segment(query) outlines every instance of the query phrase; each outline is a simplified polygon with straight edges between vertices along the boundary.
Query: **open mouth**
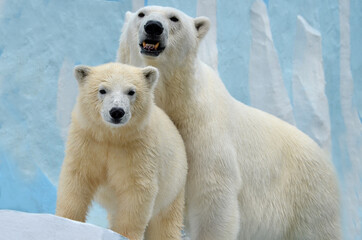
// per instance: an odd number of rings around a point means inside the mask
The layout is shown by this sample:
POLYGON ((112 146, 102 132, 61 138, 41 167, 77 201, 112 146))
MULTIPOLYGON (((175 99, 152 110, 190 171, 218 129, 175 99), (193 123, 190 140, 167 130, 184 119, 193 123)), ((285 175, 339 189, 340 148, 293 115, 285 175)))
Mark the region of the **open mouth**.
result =
POLYGON ((141 53, 146 55, 153 56, 158 56, 165 48, 166 47, 160 46, 160 41, 151 40, 149 39, 145 39, 141 44, 140 42, 141 52, 141 53))

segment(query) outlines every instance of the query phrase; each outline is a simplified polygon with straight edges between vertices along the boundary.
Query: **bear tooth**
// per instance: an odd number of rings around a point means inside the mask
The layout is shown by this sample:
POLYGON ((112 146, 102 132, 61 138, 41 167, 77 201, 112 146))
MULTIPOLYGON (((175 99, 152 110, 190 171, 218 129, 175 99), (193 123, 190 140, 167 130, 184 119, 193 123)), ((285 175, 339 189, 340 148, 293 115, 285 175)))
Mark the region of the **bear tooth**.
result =
POLYGON ((157 43, 156 44, 154 47, 156 50, 159 46, 159 42, 157 43))
POLYGON ((146 45, 145 41, 142 43, 144 48, 146 47, 146 45))

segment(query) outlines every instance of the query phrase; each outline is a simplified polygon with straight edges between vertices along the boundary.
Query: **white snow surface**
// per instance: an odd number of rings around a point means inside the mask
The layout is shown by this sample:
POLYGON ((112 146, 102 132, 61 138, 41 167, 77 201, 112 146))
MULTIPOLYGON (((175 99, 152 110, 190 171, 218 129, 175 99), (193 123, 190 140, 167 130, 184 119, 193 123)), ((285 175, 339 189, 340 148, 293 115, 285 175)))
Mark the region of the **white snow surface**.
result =
POLYGON ((32 239, 41 240, 126 240, 128 239, 110 230, 99 227, 91 224, 78 222, 64 218, 49 214, 38 214, 4 210, 0 210, 0 227, 1 239, 12 240, 28 240, 32 239))

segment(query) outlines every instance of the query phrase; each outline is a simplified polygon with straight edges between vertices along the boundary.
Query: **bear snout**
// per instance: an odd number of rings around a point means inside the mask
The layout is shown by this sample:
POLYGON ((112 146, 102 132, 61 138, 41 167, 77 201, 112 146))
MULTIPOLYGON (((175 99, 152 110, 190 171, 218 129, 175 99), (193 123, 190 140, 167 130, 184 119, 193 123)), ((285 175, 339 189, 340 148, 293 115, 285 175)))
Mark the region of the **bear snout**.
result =
POLYGON ((164 29, 161 23, 161 22, 153 20, 149 20, 144 26, 144 28, 147 34, 154 35, 160 35, 162 34, 164 29))
POLYGON ((120 108, 112 108, 109 112, 110 115, 114 120, 119 121, 125 114, 125 113, 124 109, 120 108))
POLYGON ((168 35, 168 31, 166 26, 160 21, 153 19, 151 19, 146 21, 144 25, 140 27, 139 32, 139 45, 141 50, 141 54, 147 55, 148 56, 157 57, 164 50, 166 46, 166 42, 168 35))

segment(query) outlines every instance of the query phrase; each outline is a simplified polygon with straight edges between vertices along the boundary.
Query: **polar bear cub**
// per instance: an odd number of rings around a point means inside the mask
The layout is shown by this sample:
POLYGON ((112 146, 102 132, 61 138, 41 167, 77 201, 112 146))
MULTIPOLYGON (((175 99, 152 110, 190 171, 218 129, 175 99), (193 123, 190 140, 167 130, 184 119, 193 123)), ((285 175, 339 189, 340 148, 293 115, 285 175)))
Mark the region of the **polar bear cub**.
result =
POLYGON ((153 92, 158 76, 158 70, 152 67, 138 68, 117 63, 110 63, 94 67, 81 66, 75 67, 75 74, 79 87, 79 95, 73 113, 66 149, 66 154, 60 175, 56 214, 60 216, 80 221, 85 221, 88 208, 94 195, 107 210, 111 229, 133 240, 152 239, 181 239, 181 231, 183 220, 184 196, 184 188, 187 171, 187 161, 183 141, 176 128, 164 112, 153 103, 153 92))
POLYGON ((323 240, 340 240, 340 216, 338 183, 332 163, 317 145, 310 138, 293 126, 271 115, 241 103, 230 95, 216 72, 199 60, 197 55, 199 43, 208 31, 210 23, 206 17, 192 18, 173 8, 150 6, 141 9, 134 13, 127 12, 118 53, 118 61, 138 66, 152 65, 160 70, 160 79, 155 90, 155 101, 168 115, 178 128, 185 143, 189 166, 186 188, 186 207, 188 231, 192 240, 273 240, 323 240))

